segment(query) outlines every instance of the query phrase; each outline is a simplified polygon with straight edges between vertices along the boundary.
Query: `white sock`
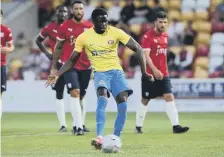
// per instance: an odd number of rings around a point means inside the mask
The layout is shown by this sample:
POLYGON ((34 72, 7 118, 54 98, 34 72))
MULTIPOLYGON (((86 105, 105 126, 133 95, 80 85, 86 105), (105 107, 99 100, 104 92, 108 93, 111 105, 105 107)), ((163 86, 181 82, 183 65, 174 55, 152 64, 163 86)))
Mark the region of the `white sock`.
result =
POLYGON ((169 101, 171 102, 166 102, 166 112, 169 119, 172 125, 172 126, 177 125, 179 125, 179 121, 178 112, 176 108, 175 102, 173 101, 169 101))
POLYGON ((84 126, 85 124, 86 110, 86 101, 85 96, 80 102, 80 103, 82 107, 82 122, 84 126))
POLYGON ((82 120, 82 113, 81 109, 80 100, 81 99, 77 98, 70 97, 70 102, 71 112, 73 119, 73 126, 77 126, 75 127, 83 129, 82 120))
POLYGON ((136 113, 136 126, 138 127, 142 127, 143 125, 147 110, 147 106, 145 106, 145 105, 141 103, 139 106, 139 108, 137 112, 136 113))
POLYGON ((64 103, 63 99, 59 100, 60 99, 56 99, 56 111, 60 126, 65 126, 66 128, 65 110, 64 107, 64 103))
POLYGON ((0 120, 2 117, 2 99, 0 99, 0 120))

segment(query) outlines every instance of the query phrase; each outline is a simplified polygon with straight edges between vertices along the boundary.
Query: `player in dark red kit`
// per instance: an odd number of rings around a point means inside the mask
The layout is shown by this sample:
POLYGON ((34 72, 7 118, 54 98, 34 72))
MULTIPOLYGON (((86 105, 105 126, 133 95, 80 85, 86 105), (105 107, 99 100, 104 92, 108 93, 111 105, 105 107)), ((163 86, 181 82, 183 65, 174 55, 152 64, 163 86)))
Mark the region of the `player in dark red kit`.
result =
MULTIPOLYGON (((64 6, 58 6, 56 9, 56 13, 57 19, 56 21, 49 24, 42 29, 36 39, 36 43, 40 49, 49 59, 50 60, 52 60, 52 54, 54 51, 54 49, 56 42, 57 33, 58 29, 63 22, 67 19, 68 15, 68 11, 66 7, 64 6), (52 53, 48 52, 48 51, 45 47, 43 41, 45 41, 45 39, 49 39, 47 41, 49 46, 50 46, 52 53)), ((66 123, 64 106, 63 95, 65 83, 64 81, 64 77, 62 75, 58 80, 56 84, 53 87, 52 85, 52 89, 56 91, 56 111, 60 126, 59 132, 65 132, 67 131, 66 127, 66 123)), ((61 60, 59 60, 59 62, 57 64, 57 69, 60 69, 62 65, 61 60)))
MULTIPOLYGON (((86 53, 82 53, 78 61, 72 70, 64 74, 65 85, 69 88, 70 100, 71 111, 73 119, 73 134, 78 135, 83 135, 84 133, 89 131, 84 124, 86 111, 85 108, 85 102, 84 97, 86 93, 86 90, 88 86, 91 74, 91 68, 90 63, 87 57, 86 53), (82 104, 82 109, 80 108, 82 104)), ((73 51, 76 38, 88 28, 92 27, 92 23, 88 21, 83 20, 84 12, 84 5, 82 1, 75 1, 72 5, 73 14, 73 18, 66 21, 61 25, 58 31, 57 42, 53 56, 53 61, 52 65, 51 74, 56 73, 56 65, 60 57, 62 62, 66 62, 70 57, 73 51)))
POLYGON ((136 115, 136 129, 137 133, 142 133, 141 129, 146 115, 147 109, 147 105, 151 98, 152 99, 161 96, 165 99, 166 103, 166 112, 169 119, 173 127, 173 133, 183 133, 188 131, 190 129, 187 127, 183 127, 179 125, 178 111, 177 111, 174 99, 174 95, 172 94, 170 78, 169 77, 167 63, 167 58, 166 54, 167 52, 168 36, 166 32, 166 28, 168 21, 166 13, 161 11, 156 14, 155 28, 147 32, 144 36, 142 41, 142 45, 145 54, 147 67, 147 72, 153 75, 156 81, 151 82, 146 79, 142 76, 142 100, 136 115))
POLYGON ((6 92, 6 82, 7 78, 6 69, 6 56, 14 50, 13 40, 11 30, 6 26, 2 24, 2 22, 3 12, 1 8, 1 14, 0 18, 1 26, 1 43, 0 47, 1 57, 1 88, 0 105, 0 117, 1 119, 2 111, 2 94, 5 90, 6 92))

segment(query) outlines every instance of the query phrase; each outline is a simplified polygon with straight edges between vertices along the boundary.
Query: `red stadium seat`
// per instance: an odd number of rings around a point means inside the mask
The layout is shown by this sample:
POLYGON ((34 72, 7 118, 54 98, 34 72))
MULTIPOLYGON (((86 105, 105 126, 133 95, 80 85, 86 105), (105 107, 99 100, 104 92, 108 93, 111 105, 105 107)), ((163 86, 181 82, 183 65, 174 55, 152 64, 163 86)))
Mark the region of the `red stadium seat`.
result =
POLYGON ((200 44, 202 45, 200 45, 197 47, 197 51, 196 56, 208 56, 209 51, 209 47, 206 45, 200 44))
POLYGON ((216 21, 214 22, 212 22, 212 31, 213 33, 218 32, 224 32, 224 23, 216 21))

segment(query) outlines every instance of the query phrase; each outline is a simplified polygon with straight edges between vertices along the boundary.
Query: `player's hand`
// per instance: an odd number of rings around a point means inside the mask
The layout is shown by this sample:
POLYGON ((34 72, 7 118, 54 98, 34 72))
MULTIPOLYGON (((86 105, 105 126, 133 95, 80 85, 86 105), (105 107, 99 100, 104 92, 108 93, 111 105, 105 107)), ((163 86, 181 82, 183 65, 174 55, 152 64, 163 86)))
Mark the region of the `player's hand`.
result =
POLYGON ((0 47, 1 49, 1 53, 5 54, 9 52, 9 48, 5 47, 0 46, 2 47, 0 47))
POLYGON ((50 74, 48 77, 48 79, 45 85, 46 85, 47 88, 49 85, 52 85, 56 83, 58 78, 60 78, 55 74, 50 74))
POLYGON ((163 75, 160 70, 156 69, 154 69, 153 72, 154 75, 157 80, 162 80, 163 79, 163 75))
POLYGON ((154 81, 154 77, 151 75, 147 73, 143 73, 142 76, 142 82, 144 80, 153 82, 154 81))

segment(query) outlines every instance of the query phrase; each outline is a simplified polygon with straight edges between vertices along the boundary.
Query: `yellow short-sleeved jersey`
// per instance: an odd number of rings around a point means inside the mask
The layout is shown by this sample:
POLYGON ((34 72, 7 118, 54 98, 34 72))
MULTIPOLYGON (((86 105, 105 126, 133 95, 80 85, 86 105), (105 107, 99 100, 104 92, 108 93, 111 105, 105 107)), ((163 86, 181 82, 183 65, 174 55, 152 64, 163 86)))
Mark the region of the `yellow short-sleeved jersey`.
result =
POLYGON ((75 44, 75 48, 74 50, 81 53, 84 48, 86 52, 89 59, 94 70, 94 71, 103 72, 111 70, 122 70, 120 63, 117 50, 118 48, 119 41, 126 45, 130 38, 130 36, 120 29, 111 26, 107 26, 107 28, 104 34, 97 34, 94 30, 94 28, 91 28, 80 34, 76 40, 75 44))

